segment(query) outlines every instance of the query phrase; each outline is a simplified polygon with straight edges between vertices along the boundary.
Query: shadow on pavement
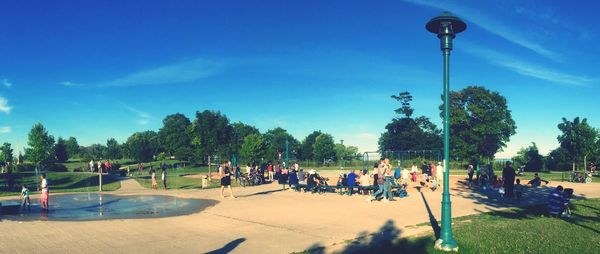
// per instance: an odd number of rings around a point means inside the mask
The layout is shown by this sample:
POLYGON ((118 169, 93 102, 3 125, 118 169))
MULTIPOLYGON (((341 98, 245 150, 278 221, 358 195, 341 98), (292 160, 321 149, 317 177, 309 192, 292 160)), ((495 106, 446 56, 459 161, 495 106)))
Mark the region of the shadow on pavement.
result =
POLYGON ((241 238, 234 240, 222 247, 222 248, 205 253, 207 254, 226 254, 234 250, 238 246, 242 243, 246 241, 246 238, 241 238))
POLYGON ((438 222, 432 212, 425 197, 421 191, 419 191, 420 194, 422 198, 427 211, 429 216, 429 220, 433 230, 435 234, 436 239, 439 239, 440 237, 440 233, 441 229, 438 223, 438 222))
MULTIPOLYGON (((348 254, 375 253, 379 254, 394 253, 425 253, 428 245, 433 245, 433 240, 428 238, 422 238, 412 239, 400 238, 402 231, 396 227, 393 221, 389 220, 377 231, 370 234, 367 232, 362 232, 351 242, 340 251, 336 251, 333 253, 348 254)), ((320 254, 325 253, 325 247, 319 244, 315 244, 307 250, 300 253, 320 254)))

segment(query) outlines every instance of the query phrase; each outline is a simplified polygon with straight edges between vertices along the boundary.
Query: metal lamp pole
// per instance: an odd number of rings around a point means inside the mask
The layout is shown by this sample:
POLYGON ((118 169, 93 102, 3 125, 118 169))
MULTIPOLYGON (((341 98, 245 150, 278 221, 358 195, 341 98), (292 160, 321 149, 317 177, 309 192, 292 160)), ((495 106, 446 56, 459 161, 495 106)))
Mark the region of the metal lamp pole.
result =
POLYGON ((444 63, 443 71, 444 81, 444 117, 443 121, 444 129, 444 182, 442 198, 442 221, 440 237, 436 242, 436 249, 447 251, 458 251, 458 246, 457 241, 453 238, 452 229, 451 203, 449 189, 449 174, 450 170, 449 163, 449 137, 450 133, 449 126, 450 119, 449 112, 449 67, 450 53, 452 49, 452 42, 456 34, 466 30, 466 23, 448 12, 444 12, 439 16, 432 18, 426 25, 427 30, 437 35, 440 40, 444 63))

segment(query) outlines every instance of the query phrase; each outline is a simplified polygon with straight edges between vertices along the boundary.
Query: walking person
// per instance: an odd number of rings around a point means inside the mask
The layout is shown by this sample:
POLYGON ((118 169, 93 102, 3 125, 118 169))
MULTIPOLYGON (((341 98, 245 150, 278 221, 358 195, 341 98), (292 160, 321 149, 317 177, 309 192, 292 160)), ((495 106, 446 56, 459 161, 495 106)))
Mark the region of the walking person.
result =
POLYGON ((372 194, 372 195, 367 198, 367 202, 369 202, 369 203, 376 199, 378 195, 382 195, 384 192, 384 178, 383 173, 384 175, 384 171, 385 165, 384 167, 383 163, 381 163, 377 165, 377 173, 376 175, 378 176, 375 180, 378 187, 378 190, 372 194))
POLYGON ((22 189, 21 192, 20 196, 21 202, 21 209, 24 210, 26 205, 28 212, 30 209, 30 202, 29 189, 23 184, 21 184, 22 189))
POLYGON ((152 189, 157 189, 156 173, 154 169, 151 169, 150 171, 151 175, 151 179, 152 189))
POLYGON ((40 198, 40 202, 43 210, 47 211, 49 207, 49 188, 45 173, 42 173, 40 177, 41 182, 40 183, 41 194, 40 198))
POLYGON ((141 162, 139 162, 137 168, 138 166, 138 174, 142 174, 143 166, 141 162))
POLYGON ((392 190, 393 180, 392 166, 389 159, 385 158, 383 161, 384 167, 384 175, 385 179, 384 188, 384 198, 385 196, 384 202, 394 201, 393 200, 393 194, 392 190))
POLYGON ((167 190, 167 174, 165 168, 162 168, 161 174, 161 178, 164 190, 167 190))
POLYGON ((516 176, 515 170, 512 166, 512 164, 510 161, 506 161, 506 166, 503 170, 502 175, 502 179, 504 180, 504 184, 503 184, 505 191, 504 197, 509 198, 513 198, 514 183, 516 176))
POLYGON ((229 190, 230 196, 231 198, 235 198, 232 191, 231 184, 231 173, 229 167, 225 164, 224 164, 219 172, 221 179, 221 198, 224 198, 224 190, 226 186, 229 190))

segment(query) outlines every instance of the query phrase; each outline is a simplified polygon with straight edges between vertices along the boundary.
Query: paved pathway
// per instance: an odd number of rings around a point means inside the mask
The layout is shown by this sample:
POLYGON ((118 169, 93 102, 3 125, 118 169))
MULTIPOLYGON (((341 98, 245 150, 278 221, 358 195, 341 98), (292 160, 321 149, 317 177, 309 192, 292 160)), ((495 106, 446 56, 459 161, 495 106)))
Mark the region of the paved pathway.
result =
MULTIPOLYGON (((199 190, 176 190, 165 191, 144 189, 133 180, 123 180, 121 190, 110 193, 121 195, 138 194, 166 194, 180 197, 219 200, 218 204, 206 210, 192 215, 155 219, 117 220, 85 222, 66 222, 42 221, 22 222, 4 219, 0 223, 0 253, 204 253, 217 250, 221 253, 287 253, 304 250, 315 245, 328 246, 327 252, 339 250, 340 243, 364 234, 377 232, 384 225, 391 223, 401 231, 400 236, 404 237, 431 230, 428 226, 415 227, 416 223, 429 222, 430 216, 427 206, 435 218, 440 218, 441 191, 433 192, 425 189, 421 194, 414 189, 410 189, 410 197, 389 203, 378 202, 367 204, 364 196, 340 196, 336 194, 315 195, 281 190, 281 186, 275 184, 244 188, 234 188, 237 199, 219 198, 219 189, 199 190)), ((452 177, 451 181, 454 217, 507 208, 501 202, 472 191, 459 181, 460 177, 452 177)), ((574 187, 578 195, 586 197, 600 197, 600 184, 565 184, 566 187, 574 187)), ((526 197, 530 203, 532 198, 544 194, 536 194, 544 188, 528 193, 526 197)))

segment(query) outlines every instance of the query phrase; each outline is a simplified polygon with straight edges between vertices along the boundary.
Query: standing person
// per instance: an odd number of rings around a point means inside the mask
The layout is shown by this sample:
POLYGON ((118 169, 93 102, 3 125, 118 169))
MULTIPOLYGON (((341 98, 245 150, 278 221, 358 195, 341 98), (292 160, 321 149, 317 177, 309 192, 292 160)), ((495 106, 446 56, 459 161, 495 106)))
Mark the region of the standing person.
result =
POLYGON ((377 177, 375 181, 376 181, 378 188, 378 190, 372 194, 372 195, 367 198, 367 202, 369 202, 369 203, 376 199, 378 195, 380 195, 384 193, 384 175, 383 177, 384 171, 384 167, 383 163, 375 164, 379 167, 377 167, 377 175, 380 177, 377 177))
POLYGON ((271 163, 270 162, 267 168, 269 181, 272 182, 273 180, 273 164, 271 163))
POLYGON ((24 209, 26 205, 27 207, 28 212, 30 209, 30 202, 29 189, 23 184, 21 184, 22 189, 21 192, 20 196, 21 202, 21 209, 24 209))
POLYGON ((430 170, 431 178, 437 180, 436 178, 437 176, 436 172, 437 170, 436 166, 433 161, 432 163, 431 161, 430 167, 429 165, 430 170))
POLYGON ((231 173, 229 168, 226 164, 222 166, 220 172, 219 170, 219 174, 221 178, 221 198, 224 198, 224 190, 226 186, 229 190, 231 199, 236 197, 233 194, 231 186, 231 173))
POLYGON ((40 177, 41 182, 40 185, 41 192, 40 201, 42 207, 42 211, 43 210, 47 211, 49 207, 49 189, 48 184, 45 173, 42 173, 40 177))
POLYGON ((291 170, 289 174, 289 183, 290 187, 294 189, 295 191, 299 191, 298 184, 299 186, 299 181, 297 172, 294 168, 294 170, 291 170))
POLYGON ((289 170, 288 168, 284 168, 281 173, 278 179, 279 184, 282 184, 283 189, 285 189, 286 184, 288 179, 288 174, 289 170))
POLYGON ((102 174, 104 170, 103 171, 104 164, 100 161, 102 160, 98 160, 97 163, 97 169, 100 174, 102 174))
POLYGON ((438 165, 436 167, 436 176, 438 184, 441 184, 443 179, 444 169, 444 165, 443 167, 442 162, 438 162, 438 165))
POLYGON ((393 180, 392 166, 389 159, 385 158, 383 161, 384 167, 384 174, 385 180, 384 187, 384 195, 385 199, 384 202, 394 201, 393 196, 392 190, 393 180))
POLYGON ((467 167, 468 181, 470 186, 472 184, 474 172, 474 168, 472 164, 469 164, 467 167))
POLYGON ((505 194, 503 195, 507 198, 512 198, 513 196, 514 185, 515 177, 515 170, 512 166, 512 164, 510 161, 506 161, 506 166, 503 170, 502 174, 502 178, 504 181, 505 194))
POLYGON ((279 180, 279 179, 281 175, 281 165, 278 163, 280 162, 278 162, 275 169, 275 179, 279 180))
POLYGON ((378 171, 379 167, 379 163, 375 163, 374 165, 373 172, 373 183, 374 187, 378 188, 379 186, 379 180, 378 182, 379 176, 378 171))
POLYGON ((105 165, 105 166, 107 173, 110 169, 111 171, 111 164, 109 160, 106 160, 105 165))
POLYGON ((93 173, 94 171, 94 161, 92 160, 90 160, 89 164, 90 172, 93 173))
POLYGON ((409 170, 406 168, 405 167, 402 171, 401 176, 403 177, 401 177, 404 184, 408 184, 410 175, 409 170))
POLYGON ((165 168, 162 168, 161 173, 161 178, 164 190, 167 190, 167 174, 165 168))
POLYGON ((151 169, 150 171, 151 175, 151 179, 152 189, 157 189, 156 173, 154 169, 151 169))
POLYGON ((356 184, 356 181, 357 175, 355 174, 355 170, 351 170, 347 177, 348 193, 350 196, 351 194, 352 196, 353 190, 356 184))
POLYGON ((141 174, 143 169, 143 166, 141 162, 139 163, 138 164, 138 174, 141 174))

